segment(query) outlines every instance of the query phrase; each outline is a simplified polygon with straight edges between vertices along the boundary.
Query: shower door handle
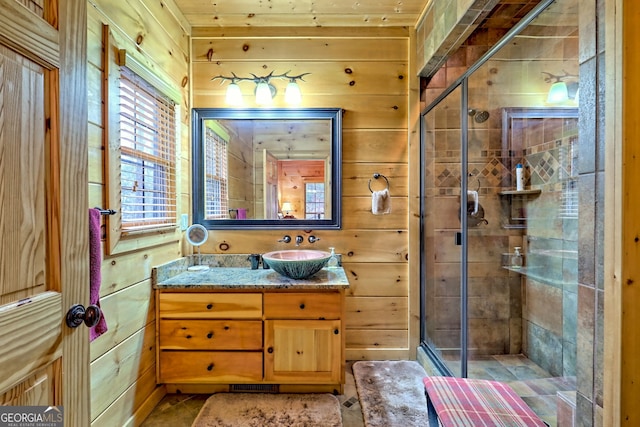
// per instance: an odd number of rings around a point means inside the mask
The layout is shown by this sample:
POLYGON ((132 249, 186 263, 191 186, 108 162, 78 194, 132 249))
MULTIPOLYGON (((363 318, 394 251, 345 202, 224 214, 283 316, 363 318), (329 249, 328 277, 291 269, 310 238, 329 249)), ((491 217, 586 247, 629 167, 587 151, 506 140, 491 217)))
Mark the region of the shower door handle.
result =
POLYGON ((460 232, 456 232, 455 235, 455 245, 460 246, 461 246, 462 242, 462 233, 460 232))

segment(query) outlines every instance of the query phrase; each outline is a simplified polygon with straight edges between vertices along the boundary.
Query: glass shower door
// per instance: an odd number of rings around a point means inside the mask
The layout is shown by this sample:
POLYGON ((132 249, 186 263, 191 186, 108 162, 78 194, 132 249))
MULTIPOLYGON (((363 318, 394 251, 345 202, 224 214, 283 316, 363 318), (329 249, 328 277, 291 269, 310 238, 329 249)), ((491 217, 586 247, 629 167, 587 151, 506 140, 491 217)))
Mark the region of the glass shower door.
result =
POLYGON ((461 279, 462 253, 460 208, 461 166, 462 157, 461 142, 463 124, 461 119, 462 97, 462 85, 447 94, 437 105, 423 116, 422 158, 423 208, 422 263, 424 283, 424 318, 423 341, 441 370, 457 376, 462 375, 465 347, 461 345, 465 338, 463 306, 461 279))

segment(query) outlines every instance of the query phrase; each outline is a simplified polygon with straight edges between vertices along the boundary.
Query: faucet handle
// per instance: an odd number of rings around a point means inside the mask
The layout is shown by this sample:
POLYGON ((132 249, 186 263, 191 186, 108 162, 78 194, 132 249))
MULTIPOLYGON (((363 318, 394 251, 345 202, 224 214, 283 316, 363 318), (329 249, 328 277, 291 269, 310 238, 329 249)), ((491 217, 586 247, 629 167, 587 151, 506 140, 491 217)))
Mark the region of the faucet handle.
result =
POLYGON ((310 235, 308 238, 309 243, 313 243, 312 244, 321 239, 313 235, 310 235))
POLYGON ((278 242, 290 243, 291 241, 291 237, 289 235, 285 235, 283 238, 278 240, 278 242))

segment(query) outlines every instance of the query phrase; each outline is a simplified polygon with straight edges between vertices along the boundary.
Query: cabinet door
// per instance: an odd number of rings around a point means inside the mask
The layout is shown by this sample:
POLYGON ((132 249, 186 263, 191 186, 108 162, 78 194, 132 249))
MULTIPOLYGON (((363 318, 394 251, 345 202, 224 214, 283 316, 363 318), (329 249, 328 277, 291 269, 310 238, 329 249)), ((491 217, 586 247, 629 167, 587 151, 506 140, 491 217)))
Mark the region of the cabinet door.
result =
POLYGON ((265 320, 265 380, 270 381, 285 381, 289 383, 311 384, 316 383, 340 383, 342 370, 342 337, 341 322, 337 320, 265 320))

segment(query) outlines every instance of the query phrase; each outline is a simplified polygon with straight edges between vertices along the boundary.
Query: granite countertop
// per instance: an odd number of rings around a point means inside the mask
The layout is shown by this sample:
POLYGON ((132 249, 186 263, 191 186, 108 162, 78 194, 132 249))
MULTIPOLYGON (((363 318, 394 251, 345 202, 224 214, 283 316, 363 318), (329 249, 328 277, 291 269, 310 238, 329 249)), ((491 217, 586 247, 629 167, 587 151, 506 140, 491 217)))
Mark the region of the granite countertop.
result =
POLYGON ((253 270, 249 268, 227 267, 211 268, 205 271, 189 271, 181 273, 154 285, 156 289, 253 289, 259 288, 278 289, 320 289, 347 288, 349 284, 344 269, 340 267, 331 269, 325 268, 307 279, 290 279, 270 269, 261 269, 253 270))
POLYGON ((349 288, 349 283, 343 267, 331 268, 325 268, 307 279, 291 279, 280 274, 271 269, 258 268, 253 270, 248 266, 238 266, 238 264, 247 264, 247 254, 231 256, 210 256, 203 260, 202 264, 209 265, 209 270, 199 271, 191 271, 187 268, 194 264, 193 259, 186 257, 152 268, 152 283, 154 289, 249 289, 334 289, 349 288))

